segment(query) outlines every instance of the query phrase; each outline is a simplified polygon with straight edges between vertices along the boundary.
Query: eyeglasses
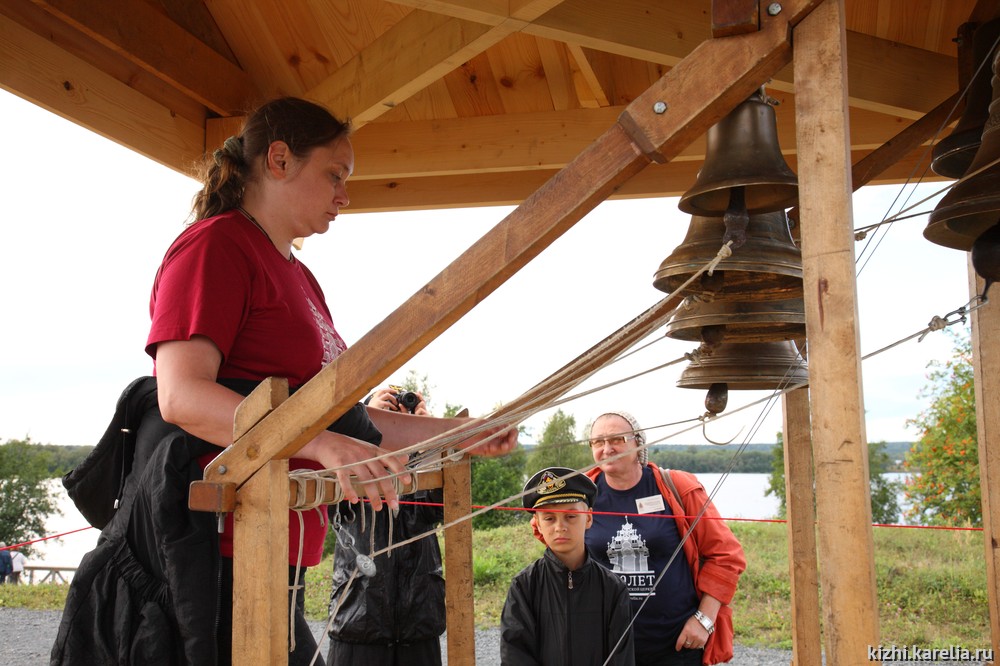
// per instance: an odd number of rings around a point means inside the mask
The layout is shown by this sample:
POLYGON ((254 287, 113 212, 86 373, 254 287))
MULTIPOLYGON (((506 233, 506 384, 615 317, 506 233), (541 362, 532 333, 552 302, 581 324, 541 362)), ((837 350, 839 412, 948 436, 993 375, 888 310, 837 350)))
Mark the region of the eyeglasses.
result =
POLYGON ((589 440, 591 448, 601 448, 607 444, 609 444, 613 447, 619 447, 624 445, 629 439, 633 439, 634 435, 619 435, 615 436, 611 436, 589 440))

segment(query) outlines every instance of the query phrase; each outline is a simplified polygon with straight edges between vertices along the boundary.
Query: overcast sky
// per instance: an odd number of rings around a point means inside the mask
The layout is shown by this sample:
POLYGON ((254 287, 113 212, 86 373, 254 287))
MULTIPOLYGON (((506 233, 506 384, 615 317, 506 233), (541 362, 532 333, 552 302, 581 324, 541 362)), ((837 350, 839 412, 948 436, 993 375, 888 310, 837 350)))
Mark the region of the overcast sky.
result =
MULTIPOLYGON (((5 120, 7 157, 0 165, 0 313, 0 441, 30 436, 35 442, 69 445, 94 444, 103 433, 121 389, 135 377, 152 372, 143 349, 148 327, 148 296, 161 255, 186 222, 197 183, 10 94, 0 90, 0 117, 5 120)), ((430 378, 433 411, 448 403, 468 405, 474 415, 515 398, 664 296, 651 285, 660 262, 683 240, 690 218, 678 211, 676 198, 664 198, 604 203, 425 350, 400 368, 394 378, 401 381, 410 369, 430 378)), ((350 345, 505 216, 510 207, 419 212, 342 215, 324 236, 309 238, 299 255, 323 285, 337 328, 350 345)), ((921 238, 926 216, 894 223, 858 278, 863 354, 922 330, 934 315, 943 315, 967 302, 966 254, 934 245, 921 238)), ((923 408, 928 361, 948 359, 953 341, 938 331, 919 343, 910 341, 863 364, 868 440, 909 441, 916 435, 904 425, 923 408)), ((581 426, 606 409, 629 409, 646 427, 696 417, 704 411, 702 391, 676 388, 680 364, 562 406, 581 426)), ((681 357, 696 345, 664 338, 647 349, 600 372, 588 387, 681 357)), ((872 187, 854 195, 856 228, 884 218, 901 187, 872 187)), ((755 407, 708 425, 712 439, 747 438, 762 411, 755 407)), ((752 441, 772 442, 781 425, 779 404, 756 430, 752 441)), ((765 395, 759 392, 733 392, 728 410, 765 395)), ((704 443, 700 430, 676 436, 671 442, 704 443)), ((551 412, 543 412, 527 424, 536 437, 551 412)), ((941 184, 920 187, 914 201, 940 188, 941 184)), ((661 429, 649 434, 655 440, 675 430, 661 429)), ((916 209, 930 211, 933 201, 916 209)))

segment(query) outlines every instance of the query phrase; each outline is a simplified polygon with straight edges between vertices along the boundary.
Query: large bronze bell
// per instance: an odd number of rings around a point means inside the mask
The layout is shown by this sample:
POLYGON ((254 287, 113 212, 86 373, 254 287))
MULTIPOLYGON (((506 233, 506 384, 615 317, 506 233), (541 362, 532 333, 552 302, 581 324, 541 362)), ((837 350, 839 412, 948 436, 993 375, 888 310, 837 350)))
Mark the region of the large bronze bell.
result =
POLYGON ((790 341, 747 343, 723 343, 716 346, 702 346, 699 360, 690 363, 676 383, 681 388, 708 389, 705 405, 710 413, 719 413, 726 407, 729 389, 740 390, 776 390, 807 382, 808 374, 806 363, 799 355, 795 343, 790 341))
POLYGON ((671 338, 715 345, 725 342, 739 343, 781 341, 806 338, 804 306, 802 297, 788 300, 764 301, 720 301, 687 303, 673 315, 666 328, 666 335, 671 338))
MULTIPOLYGON (((802 272, 801 251, 794 245, 784 209, 751 216, 749 220, 746 243, 718 265, 711 276, 704 273, 683 291, 684 295, 694 295, 713 300, 784 300, 802 297, 802 272)), ((725 228, 724 220, 719 217, 693 216, 684 240, 661 264, 654 277, 654 286, 661 291, 672 293, 716 256, 721 246, 725 228)))
POLYGON ((721 217, 729 209, 734 188, 741 192, 745 207, 750 216, 791 207, 797 199, 797 179, 783 158, 778 142, 775 112, 762 89, 739 105, 723 119, 709 129, 706 135, 706 158, 693 187, 682 196, 678 205, 682 211, 695 215, 721 217))
MULTIPOLYGON (((937 244, 960 250, 970 251, 977 237, 1000 221, 1000 164, 993 164, 980 173, 971 176, 952 187, 940 201, 930 215, 929 222, 924 231, 925 238, 937 244)), ((981 142, 968 172, 972 174, 1000 158, 1000 70, 1000 49, 993 56, 993 73, 992 80, 993 98, 989 106, 990 117, 986 123, 981 142)))
POLYGON ((951 134, 940 141, 933 147, 931 169, 941 176, 957 179, 962 177, 970 166, 981 143, 984 126, 990 114, 989 110, 992 92, 991 85, 991 75, 989 65, 980 67, 981 63, 990 62, 991 51, 1000 33, 1000 18, 978 26, 974 31, 972 40, 971 57, 972 80, 970 84, 963 113, 951 134))

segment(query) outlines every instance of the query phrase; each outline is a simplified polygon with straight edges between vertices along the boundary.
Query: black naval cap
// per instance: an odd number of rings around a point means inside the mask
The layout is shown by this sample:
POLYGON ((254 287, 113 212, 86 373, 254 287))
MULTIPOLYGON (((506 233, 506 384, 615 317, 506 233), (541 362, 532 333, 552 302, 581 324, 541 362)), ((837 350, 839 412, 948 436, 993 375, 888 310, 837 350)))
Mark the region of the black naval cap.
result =
POLYGON ((530 509, 536 509, 545 505, 574 503, 582 501, 592 508, 598 487, 584 474, 575 474, 575 470, 564 467, 550 467, 542 470, 533 475, 525 485, 523 490, 526 494, 522 496, 523 507, 530 509), (568 478, 561 478, 570 474, 574 475, 568 478))

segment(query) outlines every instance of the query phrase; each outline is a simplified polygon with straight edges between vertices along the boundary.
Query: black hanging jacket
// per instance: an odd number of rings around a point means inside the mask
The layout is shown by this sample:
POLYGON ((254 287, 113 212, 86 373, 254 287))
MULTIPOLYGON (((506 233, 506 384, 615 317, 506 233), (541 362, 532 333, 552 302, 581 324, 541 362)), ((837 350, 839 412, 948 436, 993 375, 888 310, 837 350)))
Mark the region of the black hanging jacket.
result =
MULTIPOLYGON (((49 663, 53 666, 143 665, 215 665, 219 607, 221 586, 216 515, 187 509, 189 484, 204 475, 197 459, 202 455, 219 452, 219 448, 163 421, 158 409, 155 377, 143 377, 131 383, 123 393, 107 431, 86 461, 64 477, 64 484, 85 517, 103 530, 96 548, 84 556, 72 582, 49 663)), ((365 406, 357 404, 330 428, 377 444, 382 436, 368 418, 365 406)), ((221 383, 246 396, 259 382, 220 379, 221 383)))
POLYGON ((355 553, 344 541, 352 538, 356 550, 366 555, 386 547, 391 539, 394 544, 427 532, 442 520, 442 490, 436 489, 401 497, 399 515, 391 518, 389 510, 359 514, 367 509, 344 502, 336 508, 330 506, 331 522, 336 525, 339 512, 342 526, 337 535, 330 609, 336 612, 330 632, 331 637, 344 642, 383 645, 405 644, 439 637, 446 628, 444 605, 445 586, 437 537, 434 533, 374 558, 376 573, 371 578, 359 575, 351 582, 345 598, 341 598, 355 567, 355 553))

